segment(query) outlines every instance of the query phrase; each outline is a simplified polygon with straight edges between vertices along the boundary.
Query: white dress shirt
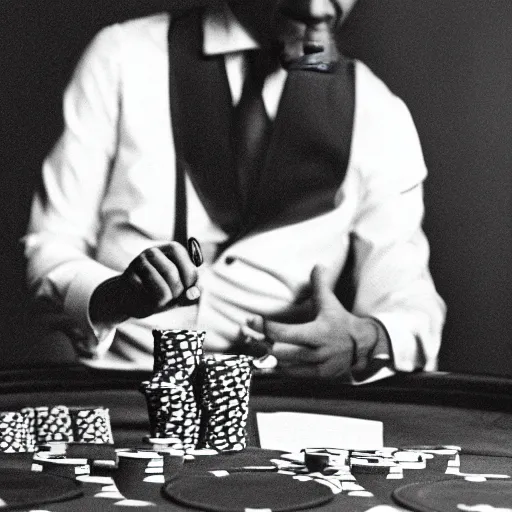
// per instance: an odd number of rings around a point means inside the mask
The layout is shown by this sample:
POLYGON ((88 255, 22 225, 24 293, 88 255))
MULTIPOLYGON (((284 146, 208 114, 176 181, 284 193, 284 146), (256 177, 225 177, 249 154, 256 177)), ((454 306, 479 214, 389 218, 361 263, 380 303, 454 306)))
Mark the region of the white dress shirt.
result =
MULTIPOLYGON (((131 319, 118 325, 91 325, 88 308, 92 293, 101 282, 122 272, 142 250, 171 240, 174 232, 175 156, 169 111, 167 34, 170 15, 162 14, 105 27, 92 41, 78 65, 64 96, 65 131, 43 164, 44 194, 35 195, 28 234, 25 238, 29 285, 35 296, 50 300, 74 319, 95 348, 96 358, 85 363, 98 366, 152 369, 152 328, 198 328, 207 330, 206 349, 223 350, 231 344, 248 318, 273 314, 287 308, 307 286, 312 267, 320 263, 331 270, 333 286, 343 267, 352 235, 357 256, 355 272, 357 291, 353 313, 378 318, 389 332, 396 370, 435 369, 445 312, 444 303, 437 294, 428 269, 429 247, 421 226, 423 215, 422 183, 427 174, 416 130, 406 106, 360 61, 355 63, 356 93, 354 129, 349 165, 333 211, 300 223, 247 237, 228 248, 216 261, 212 260, 218 245, 228 237, 209 217, 188 179, 188 233, 200 240, 206 260, 198 282, 202 292, 200 305, 177 308, 143 319, 131 319), (227 265, 228 255, 236 263, 227 265)), ((234 103, 240 98, 244 74, 243 51, 258 46, 226 7, 211 12, 204 22, 204 52, 225 54, 226 69, 234 103)), ((269 116, 274 119, 287 73, 282 69, 267 78, 262 94, 269 116)))

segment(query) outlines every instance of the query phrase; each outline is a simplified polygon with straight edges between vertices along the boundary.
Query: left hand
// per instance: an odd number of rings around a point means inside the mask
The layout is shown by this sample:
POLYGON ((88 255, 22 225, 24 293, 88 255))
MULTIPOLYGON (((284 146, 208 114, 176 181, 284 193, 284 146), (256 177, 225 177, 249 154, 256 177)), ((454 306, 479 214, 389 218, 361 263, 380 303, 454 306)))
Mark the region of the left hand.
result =
POLYGON ((326 269, 315 265, 311 275, 312 294, 309 305, 312 310, 313 319, 304 323, 298 323, 292 318, 292 322, 265 320, 265 333, 268 339, 274 342, 272 352, 285 372, 292 375, 305 376, 335 377, 345 375, 354 369, 358 370, 365 365, 377 340, 376 331, 372 320, 368 318, 361 318, 348 312, 338 300, 330 287, 326 269))

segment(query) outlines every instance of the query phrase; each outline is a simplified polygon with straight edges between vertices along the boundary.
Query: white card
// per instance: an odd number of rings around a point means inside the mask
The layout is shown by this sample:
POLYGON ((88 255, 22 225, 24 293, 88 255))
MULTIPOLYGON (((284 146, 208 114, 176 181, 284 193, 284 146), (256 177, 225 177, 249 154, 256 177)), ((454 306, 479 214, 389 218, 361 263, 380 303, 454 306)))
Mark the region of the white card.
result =
POLYGON ((360 450, 375 450, 383 447, 383 423, 379 421, 339 416, 294 412, 257 412, 257 422, 261 447, 267 449, 277 449, 292 452, 297 452, 305 448, 336 448, 360 450))

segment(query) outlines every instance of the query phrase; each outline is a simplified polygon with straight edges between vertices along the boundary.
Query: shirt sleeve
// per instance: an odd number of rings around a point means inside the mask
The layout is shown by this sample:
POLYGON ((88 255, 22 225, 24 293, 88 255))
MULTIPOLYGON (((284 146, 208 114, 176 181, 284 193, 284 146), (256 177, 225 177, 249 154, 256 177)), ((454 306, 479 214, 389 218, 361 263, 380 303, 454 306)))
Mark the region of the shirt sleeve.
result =
POLYGON ((118 273, 95 261, 94 257, 99 233, 101 203, 108 183, 109 173, 116 151, 119 95, 119 60, 118 25, 101 30, 85 51, 65 92, 63 101, 64 129, 60 138, 44 162, 42 172, 42 184, 34 197, 28 231, 24 239, 25 253, 28 263, 27 275, 29 288, 36 299, 52 303, 69 316, 94 344, 102 341, 107 344, 111 342, 113 326, 91 326, 88 310, 89 301, 93 291, 103 281, 118 273))
POLYGON ((393 364, 396 371, 435 370, 445 315, 445 305, 436 290, 429 269, 429 245, 422 228, 424 214, 423 183, 427 173, 418 136, 410 114, 404 103, 393 95, 385 110, 380 110, 378 120, 373 123, 372 142, 368 138, 364 141, 368 155, 364 166, 360 166, 361 194, 361 207, 355 222, 353 232, 356 290, 354 313, 361 316, 370 316, 381 322, 390 337, 393 364))

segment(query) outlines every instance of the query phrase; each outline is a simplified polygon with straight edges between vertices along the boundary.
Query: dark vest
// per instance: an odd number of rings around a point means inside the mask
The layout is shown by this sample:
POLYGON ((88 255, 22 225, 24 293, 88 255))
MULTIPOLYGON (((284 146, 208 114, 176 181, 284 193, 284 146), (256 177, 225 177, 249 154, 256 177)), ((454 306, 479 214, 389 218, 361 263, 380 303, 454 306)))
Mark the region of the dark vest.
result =
POLYGON ((205 56, 202 51, 202 14, 199 8, 180 16, 173 16, 169 32, 169 76, 172 125, 176 148, 178 168, 176 239, 182 242, 186 239, 186 205, 184 191, 183 174, 189 176, 209 216, 228 233, 232 241, 248 233, 297 222, 327 212, 333 208, 335 195, 344 178, 349 160, 354 116, 354 81, 353 62, 343 57, 330 73, 298 69, 289 71, 272 131, 267 157, 249 209, 249 215, 242 217, 239 199, 232 135, 233 125, 233 105, 223 56, 205 56))

